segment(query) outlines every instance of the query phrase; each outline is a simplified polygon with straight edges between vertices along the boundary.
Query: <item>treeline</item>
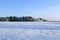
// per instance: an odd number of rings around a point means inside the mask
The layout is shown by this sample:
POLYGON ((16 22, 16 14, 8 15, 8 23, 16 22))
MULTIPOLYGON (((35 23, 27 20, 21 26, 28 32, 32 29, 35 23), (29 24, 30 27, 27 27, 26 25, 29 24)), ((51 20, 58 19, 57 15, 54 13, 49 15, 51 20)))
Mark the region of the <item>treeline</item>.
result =
POLYGON ((21 17, 11 16, 9 17, 0 17, 0 21, 23 21, 21 22, 28 21, 47 21, 47 20, 40 18, 36 19, 30 16, 25 16, 21 17))

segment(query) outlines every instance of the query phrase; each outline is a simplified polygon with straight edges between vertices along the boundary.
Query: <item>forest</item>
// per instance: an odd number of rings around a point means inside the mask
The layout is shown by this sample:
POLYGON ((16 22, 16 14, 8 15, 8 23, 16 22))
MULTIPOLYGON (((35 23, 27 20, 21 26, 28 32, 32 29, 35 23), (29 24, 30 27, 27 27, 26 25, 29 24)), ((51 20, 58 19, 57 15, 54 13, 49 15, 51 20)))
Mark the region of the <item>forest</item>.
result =
POLYGON ((0 21, 22 21, 20 22, 29 21, 27 22, 32 21, 32 22, 35 21, 33 22, 38 21, 48 21, 46 19, 40 18, 34 18, 30 16, 24 16, 20 17, 14 16, 11 16, 7 17, 0 17, 0 21))

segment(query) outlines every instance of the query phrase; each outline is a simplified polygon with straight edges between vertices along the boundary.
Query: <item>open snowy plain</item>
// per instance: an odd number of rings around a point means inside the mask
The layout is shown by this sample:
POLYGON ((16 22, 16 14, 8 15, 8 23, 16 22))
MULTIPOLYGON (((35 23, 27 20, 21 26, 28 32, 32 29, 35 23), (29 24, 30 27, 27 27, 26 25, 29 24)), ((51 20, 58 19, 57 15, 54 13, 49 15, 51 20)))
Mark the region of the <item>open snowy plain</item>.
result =
POLYGON ((0 40, 60 40, 60 22, 0 22, 0 40))

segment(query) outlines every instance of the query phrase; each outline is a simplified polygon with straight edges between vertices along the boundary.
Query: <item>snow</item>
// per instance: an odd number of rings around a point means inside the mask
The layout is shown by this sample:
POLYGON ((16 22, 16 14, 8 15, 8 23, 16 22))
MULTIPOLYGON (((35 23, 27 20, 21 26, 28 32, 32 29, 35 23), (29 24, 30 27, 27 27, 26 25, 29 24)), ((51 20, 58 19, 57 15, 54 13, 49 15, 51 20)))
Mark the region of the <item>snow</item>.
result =
POLYGON ((60 27, 59 23, 54 23, 50 22, 52 23, 48 22, 40 22, 42 23, 38 22, 0 22, 0 40, 60 40, 60 27))

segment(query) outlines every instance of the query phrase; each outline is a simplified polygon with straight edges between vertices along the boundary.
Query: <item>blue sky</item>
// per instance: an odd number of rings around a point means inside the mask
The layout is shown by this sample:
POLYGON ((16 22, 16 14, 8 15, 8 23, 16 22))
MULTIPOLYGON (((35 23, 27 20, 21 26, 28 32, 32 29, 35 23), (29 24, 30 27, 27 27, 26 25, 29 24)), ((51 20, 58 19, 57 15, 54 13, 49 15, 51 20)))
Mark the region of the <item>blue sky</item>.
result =
POLYGON ((0 16, 31 16, 36 17, 49 18, 60 18, 60 0, 0 0, 0 16))

